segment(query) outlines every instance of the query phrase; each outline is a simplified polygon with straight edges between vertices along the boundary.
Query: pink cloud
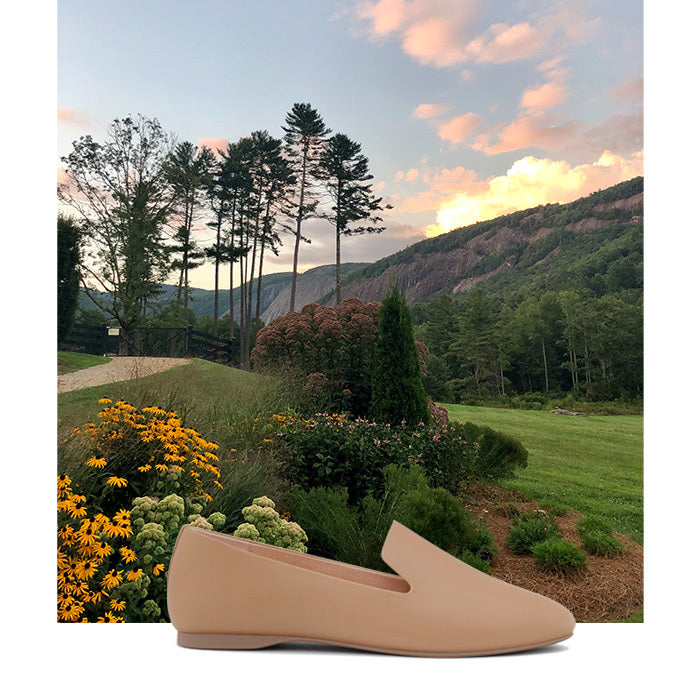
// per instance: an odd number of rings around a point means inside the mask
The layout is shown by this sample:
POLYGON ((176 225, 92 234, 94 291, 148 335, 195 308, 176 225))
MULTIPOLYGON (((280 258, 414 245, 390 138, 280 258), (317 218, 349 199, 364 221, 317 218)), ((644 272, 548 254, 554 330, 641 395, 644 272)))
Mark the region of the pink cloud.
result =
POLYGON ((60 125, 75 128, 87 128, 95 124, 95 120, 87 114, 78 110, 66 107, 58 107, 57 112, 57 120, 60 125))
POLYGON ((554 125, 551 119, 542 114, 527 114, 504 126, 498 126, 477 136, 472 147, 489 155, 503 153, 526 148, 536 148, 582 158, 591 158, 607 149, 623 155, 636 152, 642 148, 643 134, 643 122, 641 110, 636 112, 613 115, 600 125, 590 126, 578 119, 554 125))
POLYGON ((417 169, 413 168, 406 173, 405 179, 408 183, 409 182, 416 180, 419 176, 419 172, 417 169))
POLYGON ((621 102, 631 100, 641 100, 643 97, 643 77, 640 76, 619 84, 608 91, 609 96, 614 100, 621 102))
POLYGON ((482 120, 479 116, 473 113, 467 113, 451 119, 441 125, 438 130, 438 134, 441 139, 448 141, 453 145, 462 141, 481 124, 482 120))
POLYGON ((446 104, 420 104, 413 111, 412 116, 417 119, 433 119, 440 116, 450 109, 452 105, 446 104))
POLYGON ((546 110, 563 102, 566 96, 566 88, 564 84, 558 81, 551 81, 525 90, 521 98, 520 106, 530 113, 534 113, 546 110))
POLYGON ((224 138, 210 138, 204 137, 199 140, 198 144, 198 148, 206 146, 212 150, 216 155, 219 151, 225 153, 226 153, 228 146, 228 140, 224 138))

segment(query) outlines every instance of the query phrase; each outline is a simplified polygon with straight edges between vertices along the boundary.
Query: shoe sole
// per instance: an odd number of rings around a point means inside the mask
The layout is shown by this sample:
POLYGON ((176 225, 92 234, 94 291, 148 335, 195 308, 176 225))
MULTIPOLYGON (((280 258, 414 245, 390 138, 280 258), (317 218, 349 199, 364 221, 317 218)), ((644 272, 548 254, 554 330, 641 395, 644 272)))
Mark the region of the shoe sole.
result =
POLYGON ((556 644, 570 638, 571 634, 552 640, 529 645, 509 648, 463 652, 427 652, 393 649, 311 638, 261 635, 211 634, 202 634, 178 632, 177 639, 178 646, 199 649, 241 650, 252 650, 266 648, 289 642, 309 642, 318 644, 335 646, 395 655, 445 658, 450 657, 462 657, 481 656, 512 653, 529 650, 556 644))

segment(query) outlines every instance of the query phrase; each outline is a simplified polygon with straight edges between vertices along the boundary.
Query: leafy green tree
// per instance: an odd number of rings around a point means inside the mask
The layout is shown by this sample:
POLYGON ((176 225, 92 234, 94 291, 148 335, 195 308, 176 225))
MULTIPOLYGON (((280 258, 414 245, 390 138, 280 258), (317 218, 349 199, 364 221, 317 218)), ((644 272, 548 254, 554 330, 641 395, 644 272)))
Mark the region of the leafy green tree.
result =
POLYGON ((71 218, 59 215, 57 221, 57 338, 59 343, 68 336, 73 325, 78 304, 80 277, 81 250, 80 249, 82 234, 80 227, 71 218))
POLYGON ((302 225, 305 220, 314 216, 318 205, 318 197, 314 189, 312 174, 317 165, 326 136, 330 133, 319 113, 308 103, 295 103, 284 119, 286 126, 282 126, 284 133, 285 149, 295 181, 295 188, 287 214, 293 220, 295 240, 290 301, 290 311, 295 311, 295 300, 299 249, 301 241, 310 242, 302 233, 302 225))
POLYGON ((425 390, 422 384, 419 361, 414 339, 412 319, 406 301, 393 284, 392 289, 382 303, 379 317, 378 332, 375 348, 372 375, 372 397, 370 407, 370 416, 377 421, 398 424, 405 420, 410 426, 429 422, 430 416, 425 390))
POLYGON ((114 120, 108 128, 105 143, 97 143, 89 134, 73 142, 73 152, 61 159, 66 165, 67 179, 57 187, 59 200, 74 210, 85 233, 85 258, 82 269, 85 291, 98 308, 118 321, 128 339, 129 330, 145 316, 146 308, 160 293, 160 284, 168 275, 168 257, 163 242, 163 228, 171 212, 174 199, 172 189, 165 173, 164 164, 173 148, 172 138, 165 133, 158 121, 140 116, 114 120))
POLYGON ((361 153, 361 145, 342 133, 337 133, 329 139, 320 157, 316 174, 324 185, 331 198, 331 212, 323 217, 334 223, 336 238, 336 304, 340 304, 341 274, 340 269, 341 259, 340 246, 341 236, 358 235, 368 233, 380 233, 385 227, 376 225, 382 220, 378 213, 382 211, 381 198, 373 195, 371 181, 373 177, 369 171, 369 160, 361 153))

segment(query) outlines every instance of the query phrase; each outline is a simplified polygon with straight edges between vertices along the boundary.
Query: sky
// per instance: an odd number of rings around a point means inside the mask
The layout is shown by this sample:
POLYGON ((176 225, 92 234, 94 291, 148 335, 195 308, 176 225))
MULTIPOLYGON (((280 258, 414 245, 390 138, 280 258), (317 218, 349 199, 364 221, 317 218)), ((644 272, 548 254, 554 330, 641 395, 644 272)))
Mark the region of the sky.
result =
MULTIPOLYGON (((57 65, 58 158, 69 154, 73 140, 88 133, 100 142, 110 121, 131 114, 157 118, 165 129, 183 140, 217 147, 263 128, 280 139, 285 115, 295 102, 308 102, 319 111, 329 128, 359 142, 369 160, 377 194, 394 207, 384 213, 385 232, 342 239, 343 261, 371 262, 428 236, 539 204, 569 201, 643 173, 643 3, 630 0, 497 1, 479 0, 299 0, 166 2, 122 0, 119 5, 81 0, 61 0, 58 4, 57 65)), ((312 220, 304 231, 313 240, 300 251, 300 269, 334 262, 334 231, 328 222, 312 220)), ((279 256, 265 259, 266 272, 291 270, 292 240, 285 238, 279 256)), ((193 286, 213 289, 213 268, 206 265, 190 273, 193 286)), ((203 243, 210 234, 205 231, 197 235, 203 243)))

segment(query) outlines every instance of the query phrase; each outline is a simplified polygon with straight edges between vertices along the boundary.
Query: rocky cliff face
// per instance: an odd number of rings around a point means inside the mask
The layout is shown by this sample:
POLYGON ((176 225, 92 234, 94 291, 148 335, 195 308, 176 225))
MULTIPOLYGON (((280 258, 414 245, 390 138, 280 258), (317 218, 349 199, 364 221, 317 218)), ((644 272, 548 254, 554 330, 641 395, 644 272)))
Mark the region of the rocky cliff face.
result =
MULTIPOLYGON (((296 289, 295 310, 299 311, 308 303, 316 302, 335 288, 335 265, 325 265, 308 270, 297 277, 296 289)), ((291 281, 279 289, 276 295, 270 302, 261 315, 263 322, 270 323, 274 318, 286 314, 289 310, 291 291, 291 281)), ((365 265, 364 263, 349 263, 341 265, 341 275, 345 275, 349 272, 365 265)))
MULTIPOLYGON (((638 212, 643 208, 643 192, 628 197, 595 205, 579 219, 557 226, 550 226, 554 210, 539 208, 520 218, 514 226, 509 216, 494 220, 492 226, 475 225, 484 230, 465 240, 462 244, 433 252, 421 252, 424 242, 413 245, 414 255, 405 255, 411 250, 402 251, 402 260, 389 265, 380 273, 373 276, 372 266, 367 266, 365 276, 352 275, 349 281, 342 286, 342 298, 357 297, 365 303, 382 300, 389 291, 392 280, 404 294, 409 304, 423 301, 440 293, 454 294, 467 291, 480 282, 499 273, 517 261, 518 253, 503 256, 503 260, 487 272, 474 270, 475 265, 489 256, 505 252, 515 244, 527 245, 547 236, 558 227, 582 235, 589 231, 610 226, 610 221, 606 213, 616 209, 629 224, 642 223, 638 212), (629 217, 621 212, 629 212, 629 217)), ((536 265, 554 257, 559 251, 558 246, 546 254, 536 265)), ((445 237, 456 235, 448 232, 445 237)))

